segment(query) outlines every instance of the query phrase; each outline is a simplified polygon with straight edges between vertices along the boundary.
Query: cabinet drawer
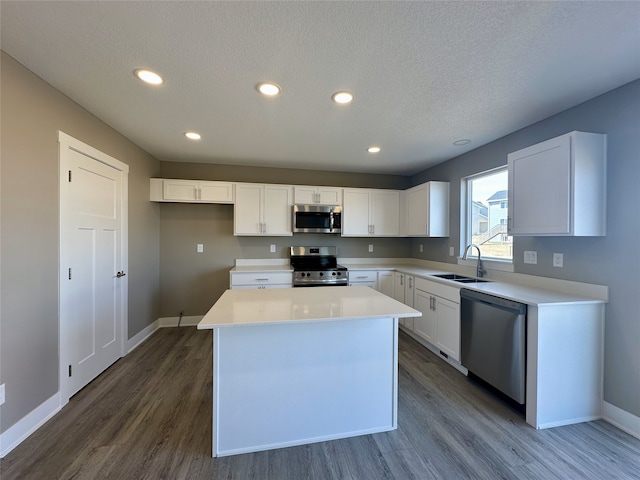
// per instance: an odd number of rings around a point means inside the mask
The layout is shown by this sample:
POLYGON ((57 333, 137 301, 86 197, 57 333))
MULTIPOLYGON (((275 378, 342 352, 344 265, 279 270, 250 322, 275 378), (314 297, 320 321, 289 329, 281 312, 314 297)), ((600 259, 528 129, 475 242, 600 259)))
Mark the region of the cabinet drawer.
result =
POLYGON ((427 280, 423 278, 417 277, 415 280, 415 289, 423 291, 449 300, 458 304, 460 303, 460 296, 459 292, 461 287, 451 286, 434 281, 427 280))
POLYGON ((348 273, 349 283, 357 282, 355 283, 366 282, 377 282, 377 271, 353 271, 349 270, 348 273))
POLYGON ((231 287, 237 286, 248 285, 273 284, 285 284, 292 285, 293 276, 291 272, 269 272, 265 273, 257 272, 251 272, 235 273, 231 273, 231 287))

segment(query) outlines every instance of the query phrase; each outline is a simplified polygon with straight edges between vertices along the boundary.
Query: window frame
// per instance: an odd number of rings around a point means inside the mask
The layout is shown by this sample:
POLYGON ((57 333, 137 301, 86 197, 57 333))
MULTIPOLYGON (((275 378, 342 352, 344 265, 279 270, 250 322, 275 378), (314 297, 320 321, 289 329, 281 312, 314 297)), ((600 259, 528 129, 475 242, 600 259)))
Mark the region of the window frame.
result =
MULTIPOLYGON (((459 255, 457 258, 458 265, 467 266, 476 266, 477 262, 477 253, 476 249, 471 249, 467 260, 462 259, 466 246, 471 243, 470 233, 472 230, 471 199, 471 181, 487 176, 503 172, 507 172, 507 165, 506 165, 483 171, 461 178, 460 221, 460 234, 459 255)), ((483 263, 486 269, 513 272, 513 254, 510 259, 494 257, 482 257, 483 263)))

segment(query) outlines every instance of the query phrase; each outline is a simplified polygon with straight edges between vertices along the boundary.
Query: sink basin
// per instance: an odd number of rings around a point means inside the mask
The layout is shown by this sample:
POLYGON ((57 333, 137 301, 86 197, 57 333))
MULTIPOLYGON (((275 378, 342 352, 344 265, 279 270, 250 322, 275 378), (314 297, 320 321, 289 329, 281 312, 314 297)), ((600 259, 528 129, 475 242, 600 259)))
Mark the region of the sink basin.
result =
POLYGON ((478 279, 461 275, 447 273, 445 274, 437 274, 432 276, 436 277, 451 280, 462 283, 484 283, 489 282, 486 280, 478 279))

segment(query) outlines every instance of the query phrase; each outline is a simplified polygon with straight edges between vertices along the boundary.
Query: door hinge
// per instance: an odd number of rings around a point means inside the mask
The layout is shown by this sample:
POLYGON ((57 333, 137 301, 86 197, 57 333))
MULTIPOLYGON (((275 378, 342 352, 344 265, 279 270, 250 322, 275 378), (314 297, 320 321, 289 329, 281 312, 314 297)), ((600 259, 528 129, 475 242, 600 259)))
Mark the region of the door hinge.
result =
POLYGON ((68 279, 70 280, 72 279, 72 275, 71 268, 69 268, 68 271, 68 279))
POLYGON ((71 377, 72 375, 72 365, 69 365, 68 368, 68 376, 71 377))
POLYGON ((72 180, 72 172, 70 169, 68 172, 68 182, 71 182, 72 180))

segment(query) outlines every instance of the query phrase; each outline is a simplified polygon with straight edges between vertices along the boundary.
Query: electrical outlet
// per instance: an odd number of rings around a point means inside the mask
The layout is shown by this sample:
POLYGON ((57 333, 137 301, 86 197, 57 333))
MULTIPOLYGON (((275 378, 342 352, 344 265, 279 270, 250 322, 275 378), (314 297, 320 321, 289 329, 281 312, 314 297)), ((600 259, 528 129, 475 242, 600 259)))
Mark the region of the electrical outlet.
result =
POLYGON ((524 251, 524 263, 527 264, 537 264, 537 251, 524 251))
POLYGON ((369 244, 368 249, 369 252, 373 252, 373 244, 369 244))
POLYGON ((563 254, 561 253, 554 253, 553 256, 553 266, 556 267, 562 268, 563 266, 563 254))
POLYGON ((5 402, 5 384, 1 384, 3 385, 0 385, 0 405, 3 405, 5 402))
POLYGON ((449 254, 450 256, 454 256, 455 255, 455 251, 454 247, 449 247, 449 254))
POLYGON ((419 251, 422 253, 424 250, 423 244, 420 244, 419 247, 419 251))
POLYGON ((276 246, 275 244, 271 244, 270 247, 270 253, 275 253, 276 251, 276 246))
POLYGON ((203 244, 197 244, 197 253, 203 253, 204 249, 203 244))

